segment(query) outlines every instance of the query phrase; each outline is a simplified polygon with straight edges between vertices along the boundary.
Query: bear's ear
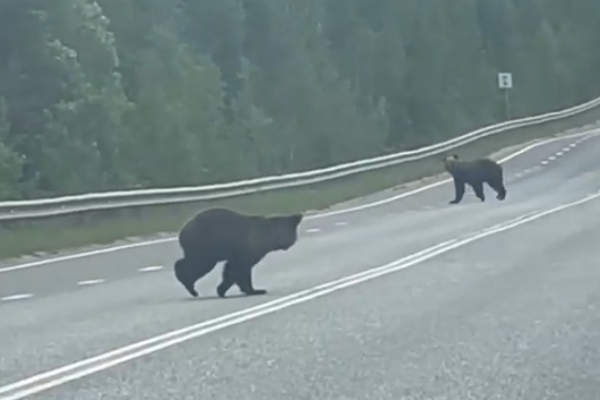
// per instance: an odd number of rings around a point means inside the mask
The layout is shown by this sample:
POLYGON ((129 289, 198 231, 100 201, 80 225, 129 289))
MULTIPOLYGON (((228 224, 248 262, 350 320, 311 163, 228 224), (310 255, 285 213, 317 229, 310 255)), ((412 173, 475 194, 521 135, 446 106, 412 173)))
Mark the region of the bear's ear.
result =
POLYGON ((459 159, 458 155, 454 154, 449 154, 444 157, 444 162, 447 163, 452 162, 460 160, 459 159))

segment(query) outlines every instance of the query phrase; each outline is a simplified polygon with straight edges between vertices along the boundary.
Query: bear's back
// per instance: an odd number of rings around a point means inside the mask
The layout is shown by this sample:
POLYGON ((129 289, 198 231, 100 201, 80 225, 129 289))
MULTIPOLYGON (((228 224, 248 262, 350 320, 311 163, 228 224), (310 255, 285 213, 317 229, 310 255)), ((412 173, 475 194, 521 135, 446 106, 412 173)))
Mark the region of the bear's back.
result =
POLYGON ((452 167, 449 171, 454 175, 463 179, 469 180, 476 179, 481 179, 497 172, 500 167, 495 161, 487 158, 478 158, 480 159, 468 160, 462 160, 453 162, 452 167))
POLYGON ((482 177, 490 177, 496 175, 502 169, 501 165, 494 161, 488 158, 482 158, 471 161, 471 165, 470 169, 473 171, 476 171, 477 174, 482 177))
POLYGON ((234 251, 238 248, 246 246, 254 230, 258 229, 261 217, 245 215, 229 209, 223 208, 212 208, 200 212, 188 221, 181 229, 179 235, 179 241, 181 246, 185 252, 197 252, 206 255, 210 253, 213 258, 220 260, 224 260, 234 251))

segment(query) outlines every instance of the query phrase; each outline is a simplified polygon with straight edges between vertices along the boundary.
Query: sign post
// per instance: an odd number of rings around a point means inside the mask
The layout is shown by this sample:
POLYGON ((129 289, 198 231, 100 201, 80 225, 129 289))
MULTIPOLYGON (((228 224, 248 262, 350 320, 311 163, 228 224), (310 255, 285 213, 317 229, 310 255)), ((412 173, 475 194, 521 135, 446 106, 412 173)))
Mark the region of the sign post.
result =
POLYGON ((498 75, 498 86, 504 93, 505 106, 506 120, 510 120, 511 118, 510 95, 509 94, 510 90, 513 88, 513 84, 512 73, 504 72, 500 72, 498 75))

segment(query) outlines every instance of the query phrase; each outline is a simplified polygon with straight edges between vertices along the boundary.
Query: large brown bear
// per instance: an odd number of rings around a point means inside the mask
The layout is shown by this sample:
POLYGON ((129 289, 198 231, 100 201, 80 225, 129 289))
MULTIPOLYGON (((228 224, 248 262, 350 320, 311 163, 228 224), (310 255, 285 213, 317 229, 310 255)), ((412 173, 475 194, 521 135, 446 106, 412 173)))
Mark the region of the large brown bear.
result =
POLYGON ((214 269, 217 263, 226 261, 223 271, 221 283, 217 287, 217 295, 222 298, 235 283, 245 295, 265 295, 267 290, 254 288, 252 281, 252 268, 270 252, 280 250, 287 250, 293 246, 297 240, 297 228, 303 218, 302 214, 269 217, 241 214, 233 210, 222 208, 213 208, 198 213, 181 228, 178 238, 184 257, 175 262, 174 268, 176 278, 192 296, 199 297, 195 287, 196 282, 214 269))
POLYGON ((507 192, 504 184, 503 171, 503 167, 495 161, 486 158, 482 158, 470 161, 461 161, 456 154, 445 156, 444 161, 446 171, 452 175, 454 181, 455 193, 455 197, 449 204, 457 204, 461 202, 465 191, 465 183, 472 187, 477 197, 484 203, 485 197, 483 184, 486 183, 497 192, 497 199, 502 201, 506 198, 507 192))

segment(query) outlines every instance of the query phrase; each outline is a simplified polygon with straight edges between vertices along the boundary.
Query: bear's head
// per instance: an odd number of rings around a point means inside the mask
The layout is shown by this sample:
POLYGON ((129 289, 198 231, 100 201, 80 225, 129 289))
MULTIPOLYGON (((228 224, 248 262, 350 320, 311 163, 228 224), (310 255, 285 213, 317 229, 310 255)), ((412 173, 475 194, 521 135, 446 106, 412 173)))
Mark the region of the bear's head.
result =
POLYGON ((444 164, 445 168, 447 171, 451 171, 455 165, 456 163, 460 161, 458 155, 454 154, 450 154, 452 155, 446 155, 444 158, 444 164))
POLYGON ((268 231, 266 233, 269 239, 269 245, 274 250, 287 250, 293 246, 297 240, 298 235, 297 233, 297 229, 303 218, 301 213, 291 215, 268 217, 266 227, 268 231))

